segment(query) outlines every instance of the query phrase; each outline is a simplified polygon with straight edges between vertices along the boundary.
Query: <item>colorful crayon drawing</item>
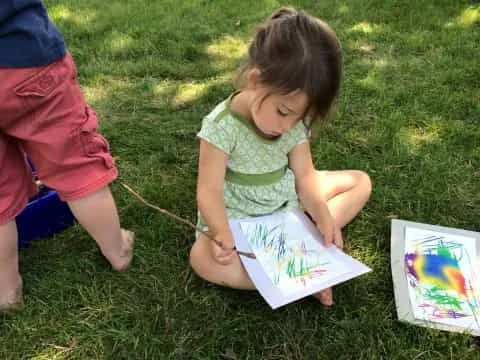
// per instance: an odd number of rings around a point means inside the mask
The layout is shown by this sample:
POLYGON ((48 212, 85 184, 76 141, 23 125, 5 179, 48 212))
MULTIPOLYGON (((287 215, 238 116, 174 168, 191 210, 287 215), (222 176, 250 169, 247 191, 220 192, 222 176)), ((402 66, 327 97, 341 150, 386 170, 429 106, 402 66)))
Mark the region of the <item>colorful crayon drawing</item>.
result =
POLYGON ((480 306, 479 279, 475 271, 476 254, 475 239, 457 235, 447 234, 426 230, 406 227, 405 232, 405 271, 408 284, 410 301, 416 319, 431 321, 449 325, 459 326, 469 329, 480 329, 480 306))
POLYGON ((339 262, 331 255, 325 251, 323 245, 309 233, 305 231, 298 219, 291 217, 288 221, 284 218, 280 220, 261 223, 241 222, 240 225, 243 233, 267 275, 274 285, 280 289, 284 294, 296 292, 316 282, 323 282, 332 278, 348 272, 343 264, 339 262))

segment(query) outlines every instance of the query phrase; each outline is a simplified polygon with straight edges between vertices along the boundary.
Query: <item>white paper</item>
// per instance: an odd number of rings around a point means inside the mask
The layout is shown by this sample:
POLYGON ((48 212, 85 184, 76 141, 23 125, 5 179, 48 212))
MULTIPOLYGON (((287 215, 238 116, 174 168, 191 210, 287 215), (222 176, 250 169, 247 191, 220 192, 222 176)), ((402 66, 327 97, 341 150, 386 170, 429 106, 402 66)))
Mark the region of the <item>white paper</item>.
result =
POLYGON ((414 318, 420 320, 425 320, 443 324, 462 327, 471 330, 480 330, 479 321, 480 314, 479 279, 474 267, 477 259, 475 238, 412 227, 405 227, 405 274, 407 278, 409 298, 414 318))
POLYGON ((241 251, 255 253, 256 259, 240 256, 242 262, 254 284, 270 306, 275 309, 281 306, 370 271, 372 270, 350 257, 334 246, 326 248, 323 244, 320 234, 307 217, 300 211, 295 211, 254 218, 235 220, 229 221, 234 234, 237 249, 241 251))

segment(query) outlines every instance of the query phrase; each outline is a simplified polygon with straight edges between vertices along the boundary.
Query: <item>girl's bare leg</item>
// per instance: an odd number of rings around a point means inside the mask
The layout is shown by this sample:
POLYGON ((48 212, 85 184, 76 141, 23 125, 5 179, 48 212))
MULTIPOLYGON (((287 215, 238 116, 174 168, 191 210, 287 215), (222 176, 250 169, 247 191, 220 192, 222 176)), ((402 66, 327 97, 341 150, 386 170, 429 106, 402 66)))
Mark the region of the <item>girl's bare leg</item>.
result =
POLYGON ((193 269, 199 276, 208 281, 216 284, 238 289, 251 290, 256 289, 249 277, 242 264, 238 255, 234 258, 233 262, 228 265, 223 265, 216 262, 213 256, 210 242, 212 241, 205 236, 200 234, 193 246, 190 253, 190 262, 193 269))
MULTIPOLYGON (((352 220, 360 211, 368 200, 372 188, 371 181, 368 175, 361 171, 349 170, 343 171, 318 171, 318 185, 321 190, 331 214, 338 226, 342 228, 352 220)), ((329 306, 333 304, 333 298, 332 289, 329 288, 312 295, 316 298, 323 304, 329 306)))
POLYGON ((114 200, 108 186, 101 189, 80 199, 68 202, 73 214, 78 221, 95 240, 100 248, 103 254, 115 270, 119 271, 123 271, 127 270, 131 262, 133 256, 134 238, 134 233, 120 228, 119 218, 114 200))
MULTIPOLYGON (((330 172, 318 172, 318 185, 321 189, 333 218, 336 220, 338 225, 342 227, 352 220, 365 204, 369 197, 371 190, 371 184, 370 179, 367 174, 359 171, 334 171, 330 172)), ((232 288, 253 290, 255 287, 244 268, 238 255, 230 265, 221 265, 215 261, 212 253, 210 241, 206 236, 200 235, 193 245, 190 254, 190 262, 193 269, 199 276, 208 281, 220 285, 227 286, 232 288)), ((326 305, 332 305, 332 292, 330 288, 313 295, 326 305)))
POLYGON ((22 296, 22 280, 19 273, 18 256, 18 249, 17 240, 18 238, 16 224, 13 220, 5 224, 0 226, 0 313, 8 311, 16 310, 22 307, 23 303, 22 296))

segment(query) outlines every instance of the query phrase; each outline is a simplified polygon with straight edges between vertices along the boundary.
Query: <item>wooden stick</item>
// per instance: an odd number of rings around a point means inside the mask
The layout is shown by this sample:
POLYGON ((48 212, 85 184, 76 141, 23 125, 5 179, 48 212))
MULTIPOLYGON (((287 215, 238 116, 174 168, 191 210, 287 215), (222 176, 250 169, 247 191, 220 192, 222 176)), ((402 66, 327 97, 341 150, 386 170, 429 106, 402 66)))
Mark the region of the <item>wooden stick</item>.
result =
MULTIPOLYGON (((211 240, 215 242, 219 246, 223 248, 222 243, 213 238, 209 233, 200 228, 189 221, 178 216, 172 213, 167 210, 154 205, 145 200, 144 198, 127 185, 123 183, 120 183, 123 187, 145 205, 160 212, 161 213, 170 217, 187 225, 197 231, 201 233, 211 240)), ((240 255, 248 257, 252 259, 256 259, 255 254, 247 252, 239 251, 235 247, 230 250, 234 250, 240 255)))

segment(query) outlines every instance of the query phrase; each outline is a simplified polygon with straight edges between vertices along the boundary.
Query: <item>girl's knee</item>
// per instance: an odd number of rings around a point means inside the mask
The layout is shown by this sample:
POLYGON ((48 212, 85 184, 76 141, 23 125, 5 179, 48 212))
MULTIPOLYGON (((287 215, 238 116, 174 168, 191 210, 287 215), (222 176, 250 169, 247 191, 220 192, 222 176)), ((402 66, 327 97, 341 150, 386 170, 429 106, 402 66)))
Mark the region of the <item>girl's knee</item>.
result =
POLYGON ((190 264, 194 272, 201 278, 209 282, 219 285, 239 289, 254 289, 254 286, 243 267, 238 257, 236 257, 230 265, 221 265, 216 262, 210 252, 208 241, 200 238, 195 241, 192 247, 189 258, 190 264))
POLYGON ((190 265, 195 274, 204 280, 216 284, 223 285, 227 285, 221 281, 220 282, 218 271, 215 270, 216 266, 214 260, 210 255, 208 251, 201 240, 196 240, 191 249, 189 259, 190 265))
POLYGON ((199 240, 196 240, 193 245, 190 251, 189 259, 190 265, 196 274, 202 277, 199 271, 201 269, 201 265, 202 255, 204 258, 205 254, 202 248, 202 245, 199 240))
POLYGON ((367 198, 369 197, 372 191, 372 182, 370 177, 366 172, 362 171, 356 171, 357 183, 357 185, 362 192, 363 193, 364 193, 367 198))
POLYGON ((193 271, 201 278, 205 280, 210 282, 217 283, 215 276, 216 274, 215 269, 216 265, 214 260, 210 253, 208 247, 208 243, 200 236, 194 243, 191 249, 189 259, 190 265, 193 271))

